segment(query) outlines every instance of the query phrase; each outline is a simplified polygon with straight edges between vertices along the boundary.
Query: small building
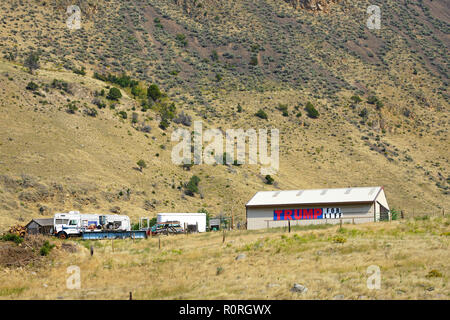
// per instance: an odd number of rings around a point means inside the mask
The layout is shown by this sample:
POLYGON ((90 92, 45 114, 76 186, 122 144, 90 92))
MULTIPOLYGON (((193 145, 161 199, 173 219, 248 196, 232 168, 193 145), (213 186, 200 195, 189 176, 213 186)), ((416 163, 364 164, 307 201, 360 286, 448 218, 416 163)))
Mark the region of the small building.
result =
POLYGON ((384 187, 356 187, 329 189, 320 189, 277 191, 265 191, 257 192, 253 197, 246 205, 246 209, 247 229, 258 229, 287 226, 290 220, 291 225, 327 224, 344 223, 363 223, 390 219, 390 213, 384 190, 384 187))
POLYGON ((210 217, 209 224, 209 230, 211 231, 215 231, 223 229, 229 229, 231 226, 231 217, 227 217, 222 215, 219 215, 219 216, 211 218, 210 217))
POLYGON ((29 222, 26 226, 26 227, 28 234, 36 234, 51 235, 53 234, 54 226, 54 219, 52 218, 46 218, 42 219, 34 219, 29 222))
POLYGON ((157 218, 157 222, 159 223, 161 222, 176 221, 180 222, 180 225, 186 230, 194 230, 194 229, 198 232, 206 232, 206 213, 158 213, 157 218))

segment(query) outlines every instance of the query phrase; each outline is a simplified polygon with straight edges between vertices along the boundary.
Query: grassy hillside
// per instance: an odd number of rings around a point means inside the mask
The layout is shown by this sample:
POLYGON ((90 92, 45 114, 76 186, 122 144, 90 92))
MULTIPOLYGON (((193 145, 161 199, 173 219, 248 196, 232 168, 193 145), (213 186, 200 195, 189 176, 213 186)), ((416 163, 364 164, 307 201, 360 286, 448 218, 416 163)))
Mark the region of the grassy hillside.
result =
POLYGON ((237 221, 243 221, 245 214, 244 204, 259 190, 384 185, 390 205, 409 214, 436 212, 448 207, 449 170, 448 161, 448 7, 440 0, 400 3, 390 0, 382 1, 382 30, 370 30, 365 27, 367 1, 340 1, 319 12, 293 7, 289 1, 152 1, 75 1, 82 9, 82 29, 70 31, 66 26, 68 1, 6 1, 0 4, 0 49, 2 58, 0 65, 0 229, 39 216, 50 216, 55 212, 75 209, 84 212, 121 212, 135 218, 165 211, 195 211, 204 208, 213 214, 234 214, 237 221), (257 166, 194 166, 188 170, 171 163, 171 134, 175 128, 189 128, 171 121, 166 129, 160 128, 165 102, 142 107, 145 98, 133 95, 130 89, 93 78, 94 73, 120 75, 124 73, 139 81, 142 89, 156 83, 166 95, 167 104, 175 103, 177 117, 182 111, 194 120, 202 120, 205 128, 278 128, 280 132, 280 166, 273 185, 266 185, 257 166), (30 51, 39 51, 41 67, 31 75, 23 64, 30 51), (194 174, 200 178, 200 192, 193 197, 184 194, 184 185, 194 174), (103 90, 107 93, 112 86, 120 87, 123 97, 115 102, 97 94, 103 90), (317 119, 308 117, 305 107, 310 101, 320 113, 317 119), (268 114, 267 121, 254 116, 260 108, 268 114), (148 166, 140 173, 136 164, 141 158, 148 166), (34 90, 26 89, 31 81, 38 86, 34 90))
MULTIPOLYGON (((56 246, 46 258, 22 268, 3 268, 0 272, 0 298, 29 299, 128 299, 130 291, 135 299, 361 299, 450 299, 448 284, 449 264, 448 238, 450 221, 447 217, 425 217, 391 222, 371 223, 360 225, 346 225, 342 228, 327 225, 298 228, 289 233, 282 229, 227 232, 224 244, 222 232, 193 235, 161 236, 161 250, 157 238, 144 240, 84 241, 71 241, 51 240, 56 246), (81 270, 81 288, 77 290, 66 289, 67 267, 76 265, 81 270), (367 273, 367 268, 373 265, 380 267, 381 285, 379 290, 368 290, 367 280, 371 273, 367 273), (291 292, 294 282, 309 288, 306 293, 291 292), (94 256, 90 256, 90 245, 94 246, 94 256)), ((0 243, 0 250, 4 249, 5 243, 0 243)))

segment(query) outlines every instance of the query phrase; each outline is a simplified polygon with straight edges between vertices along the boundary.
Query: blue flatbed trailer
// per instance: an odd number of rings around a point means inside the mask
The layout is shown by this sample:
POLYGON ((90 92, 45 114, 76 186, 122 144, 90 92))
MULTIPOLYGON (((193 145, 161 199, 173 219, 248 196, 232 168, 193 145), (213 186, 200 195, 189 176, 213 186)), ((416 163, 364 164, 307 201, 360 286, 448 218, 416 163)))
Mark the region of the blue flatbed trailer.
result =
POLYGON ((146 239, 147 237, 147 233, 148 232, 139 230, 139 231, 134 230, 132 231, 109 231, 87 232, 83 232, 80 237, 84 240, 91 240, 112 239, 123 239, 127 238, 138 239, 146 239))

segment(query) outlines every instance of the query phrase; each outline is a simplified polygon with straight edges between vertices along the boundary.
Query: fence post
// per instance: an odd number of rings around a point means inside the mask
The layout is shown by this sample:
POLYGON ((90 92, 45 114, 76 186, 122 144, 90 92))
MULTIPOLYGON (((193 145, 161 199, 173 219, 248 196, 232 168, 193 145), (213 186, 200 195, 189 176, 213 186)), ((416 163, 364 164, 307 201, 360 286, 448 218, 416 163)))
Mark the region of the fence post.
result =
POLYGON ((442 212, 443 217, 445 217, 445 209, 443 207, 442 212))
POLYGON ((94 252, 94 248, 91 244, 90 249, 90 255, 93 256, 94 252))
POLYGON ((342 228, 342 219, 340 219, 340 228, 342 228))
POLYGON ((356 219, 352 218, 352 224, 355 224, 355 220, 356 219))
POLYGON ((401 219, 404 219, 404 213, 402 209, 401 212, 401 219))
POLYGON ((129 292, 129 300, 132 300, 132 292, 129 292))
POLYGON ((288 231, 290 234, 291 230, 290 219, 289 221, 288 219, 288 231))
POLYGON ((223 229, 223 244, 225 241, 225 229, 223 229))
POLYGON ((158 236, 159 248, 160 250, 161 248, 161 241, 160 236, 158 236))

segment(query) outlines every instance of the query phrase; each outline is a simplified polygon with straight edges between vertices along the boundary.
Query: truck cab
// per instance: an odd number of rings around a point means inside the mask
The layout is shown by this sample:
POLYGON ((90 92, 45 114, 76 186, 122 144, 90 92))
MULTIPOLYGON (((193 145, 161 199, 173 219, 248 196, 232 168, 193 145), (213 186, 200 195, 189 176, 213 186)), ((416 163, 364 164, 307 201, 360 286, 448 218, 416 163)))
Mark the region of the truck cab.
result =
POLYGON ((72 211, 68 213, 59 213, 55 214, 54 219, 54 234, 60 238, 65 239, 72 235, 79 235, 80 233, 81 221, 79 212, 72 211))

